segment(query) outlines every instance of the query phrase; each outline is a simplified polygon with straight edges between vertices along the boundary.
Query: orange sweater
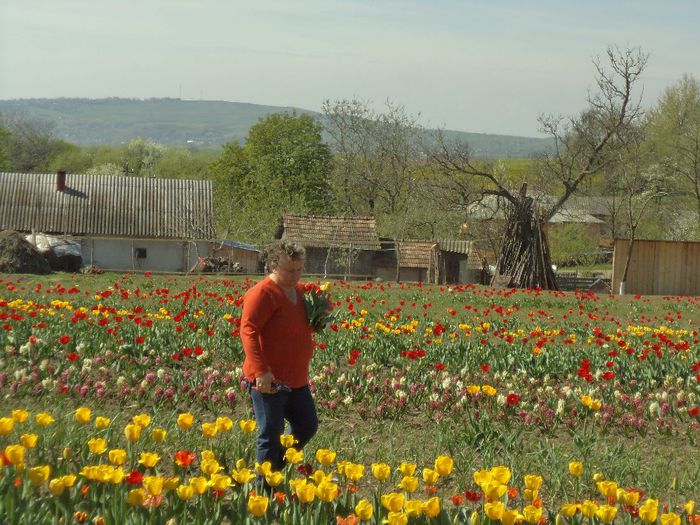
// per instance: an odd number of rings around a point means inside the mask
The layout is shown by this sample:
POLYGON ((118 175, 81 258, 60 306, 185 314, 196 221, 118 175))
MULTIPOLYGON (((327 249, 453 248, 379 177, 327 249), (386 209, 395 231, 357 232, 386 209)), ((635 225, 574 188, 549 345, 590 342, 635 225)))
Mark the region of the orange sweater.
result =
POLYGON ((246 378, 251 381, 270 370, 278 382, 282 382, 293 388, 305 386, 308 382, 309 363, 313 353, 312 332, 307 320, 303 297, 304 289, 302 284, 296 284, 297 304, 291 302, 275 282, 268 276, 247 291, 244 297, 240 333, 245 354, 243 372, 246 378))

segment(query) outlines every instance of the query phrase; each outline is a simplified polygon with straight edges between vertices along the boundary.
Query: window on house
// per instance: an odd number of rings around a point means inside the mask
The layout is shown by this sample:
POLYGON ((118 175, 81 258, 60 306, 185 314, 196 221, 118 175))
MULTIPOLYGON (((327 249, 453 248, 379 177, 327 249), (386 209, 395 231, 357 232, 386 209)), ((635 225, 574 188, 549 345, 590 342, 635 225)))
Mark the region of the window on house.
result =
POLYGON ((147 249, 145 248, 136 248, 134 249, 135 253, 135 257, 138 259, 143 259, 147 258, 147 249))

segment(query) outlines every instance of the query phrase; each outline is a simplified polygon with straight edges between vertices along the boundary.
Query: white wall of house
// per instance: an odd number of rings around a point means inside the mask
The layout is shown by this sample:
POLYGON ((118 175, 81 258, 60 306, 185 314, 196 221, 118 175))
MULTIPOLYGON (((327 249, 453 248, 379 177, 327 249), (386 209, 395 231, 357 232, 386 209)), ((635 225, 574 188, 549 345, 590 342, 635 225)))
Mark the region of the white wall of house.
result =
POLYGON ((197 257, 205 257, 209 255, 209 243, 205 242, 191 242, 179 240, 127 239, 91 238, 81 238, 81 243, 84 265, 94 265, 102 269, 115 270, 122 270, 180 272, 189 270, 197 261, 197 257))

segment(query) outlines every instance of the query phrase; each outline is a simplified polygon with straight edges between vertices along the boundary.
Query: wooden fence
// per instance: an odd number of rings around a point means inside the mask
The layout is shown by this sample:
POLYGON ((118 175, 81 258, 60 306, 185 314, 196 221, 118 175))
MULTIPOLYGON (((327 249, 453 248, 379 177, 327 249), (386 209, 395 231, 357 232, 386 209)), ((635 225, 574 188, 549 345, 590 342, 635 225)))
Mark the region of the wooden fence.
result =
MULTIPOLYGON (((635 240, 626 285, 626 294, 663 295, 700 295, 700 242, 664 241, 651 241, 635 240)), ((629 241, 625 239, 617 239, 614 246, 612 290, 617 293, 624 270, 629 241)))

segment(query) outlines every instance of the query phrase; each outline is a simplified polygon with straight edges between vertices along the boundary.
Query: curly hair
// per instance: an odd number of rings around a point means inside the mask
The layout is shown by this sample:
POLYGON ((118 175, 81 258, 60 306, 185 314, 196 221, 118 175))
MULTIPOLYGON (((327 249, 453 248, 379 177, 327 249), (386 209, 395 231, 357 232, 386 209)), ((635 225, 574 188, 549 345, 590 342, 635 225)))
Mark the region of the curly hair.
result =
POLYGON ((283 255, 287 256, 292 260, 297 260, 305 258, 306 252, 305 248, 301 245, 297 243, 285 240, 279 240, 267 247, 265 255, 265 271, 268 272, 272 271, 272 265, 278 265, 283 255))

